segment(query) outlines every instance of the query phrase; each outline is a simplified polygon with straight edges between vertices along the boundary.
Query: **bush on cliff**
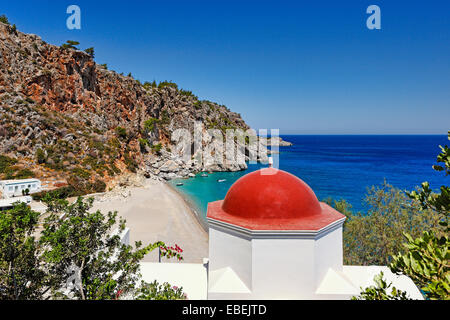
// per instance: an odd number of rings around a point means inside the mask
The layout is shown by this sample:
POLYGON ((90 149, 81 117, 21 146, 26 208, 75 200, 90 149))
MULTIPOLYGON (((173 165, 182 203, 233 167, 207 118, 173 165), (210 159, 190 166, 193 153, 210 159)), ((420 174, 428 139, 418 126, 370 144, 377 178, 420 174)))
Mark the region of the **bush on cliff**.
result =
POLYGON ((84 51, 89 54, 93 59, 95 55, 94 51, 94 48, 92 47, 85 49, 84 51))
POLYGON ((175 83, 171 81, 162 81, 158 84, 158 88, 160 89, 168 87, 174 88, 174 89, 178 90, 178 85, 175 83))
POLYGON ((3 174, 7 172, 10 167, 17 163, 17 160, 4 155, 0 155, 0 174, 3 174))
POLYGON ((155 127, 155 123, 156 125, 159 121, 159 119, 154 118, 150 118, 144 122, 144 129, 145 133, 149 133, 153 131, 155 127))
POLYGON ((80 44, 78 41, 68 40, 67 39, 66 43, 65 43, 60 46, 64 49, 71 49, 78 50, 78 48, 76 46, 80 44))
POLYGON ((10 23, 6 15, 4 15, 4 14, 0 16, 0 22, 4 23, 8 25, 10 25, 10 23))
POLYGON ((125 140, 127 137, 127 132, 125 128, 119 126, 119 127, 116 128, 116 133, 118 137, 125 140))

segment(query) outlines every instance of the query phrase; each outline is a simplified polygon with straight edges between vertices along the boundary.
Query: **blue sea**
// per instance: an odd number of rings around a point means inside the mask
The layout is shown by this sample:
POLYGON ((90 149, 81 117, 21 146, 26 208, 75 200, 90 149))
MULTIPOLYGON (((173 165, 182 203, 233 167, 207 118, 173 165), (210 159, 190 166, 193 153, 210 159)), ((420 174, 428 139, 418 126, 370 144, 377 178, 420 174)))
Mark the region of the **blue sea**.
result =
MULTIPOLYGON (((291 142, 293 146, 279 148, 279 168, 297 176, 307 183, 314 191, 319 199, 324 199, 330 197, 334 199, 345 199, 352 205, 353 211, 367 212, 367 208, 363 201, 367 192, 367 188, 376 185, 381 185, 385 179, 391 185, 404 190, 412 190, 423 182, 428 181, 433 189, 437 191, 441 185, 448 184, 448 178, 441 172, 437 172, 432 169, 432 165, 436 163, 436 158, 440 151, 439 145, 449 145, 447 135, 283 135, 282 139, 291 142)), ((206 216, 207 203, 224 198, 229 188, 238 179, 249 172, 262 168, 261 164, 249 164, 248 170, 237 172, 219 172, 203 177, 199 174, 195 178, 172 180, 171 182, 177 189, 183 193, 198 207, 200 215, 206 216), (183 182, 184 186, 175 186, 179 182, 183 182), (220 184, 217 179, 227 179, 220 184)))

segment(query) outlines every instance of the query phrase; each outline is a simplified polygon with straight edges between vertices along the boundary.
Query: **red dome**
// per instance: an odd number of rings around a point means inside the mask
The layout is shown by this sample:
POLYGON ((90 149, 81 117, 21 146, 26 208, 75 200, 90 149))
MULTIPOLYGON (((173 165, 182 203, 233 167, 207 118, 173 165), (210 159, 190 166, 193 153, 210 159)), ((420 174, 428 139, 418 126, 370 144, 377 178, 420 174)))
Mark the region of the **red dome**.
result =
POLYGON ((305 182, 293 175, 284 171, 272 168, 266 168, 248 174, 240 178, 230 187, 224 200, 209 203, 207 217, 213 219, 237 225, 248 229, 261 230, 318 230, 335 221, 346 217, 324 203, 319 202, 313 191, 305 182))
POLYGON ((248 174, 242 177, 233 184, 227 193, 222 205, 222 209, 227 213, 234 216, 251 219, 272 219, 277 218, 292 219, 320 214, 321 210, 319 202, 313 191, 305 182, 293 175, 284 171, 271 168, 266 168, 248 174))

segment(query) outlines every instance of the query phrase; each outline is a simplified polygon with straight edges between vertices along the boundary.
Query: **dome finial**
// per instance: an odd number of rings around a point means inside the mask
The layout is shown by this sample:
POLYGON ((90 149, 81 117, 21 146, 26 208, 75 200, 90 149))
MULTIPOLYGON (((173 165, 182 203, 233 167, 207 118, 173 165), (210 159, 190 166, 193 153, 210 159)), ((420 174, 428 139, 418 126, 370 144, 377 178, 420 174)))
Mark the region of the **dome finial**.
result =
POLYGON ((273 158, 272 157, 268 157, 268 162, 269 168, 272 168, 273 166, 273 158))

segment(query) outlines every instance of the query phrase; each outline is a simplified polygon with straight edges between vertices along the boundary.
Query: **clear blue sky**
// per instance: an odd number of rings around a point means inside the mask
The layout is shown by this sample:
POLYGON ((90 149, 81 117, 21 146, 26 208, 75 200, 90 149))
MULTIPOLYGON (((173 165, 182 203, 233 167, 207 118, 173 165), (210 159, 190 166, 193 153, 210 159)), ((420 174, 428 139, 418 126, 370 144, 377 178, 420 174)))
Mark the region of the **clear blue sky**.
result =
POLYGON ((450 127, 450 1, 294 1, 160 1, 50 1, 2 1, 0 9, 20 31, 37 34, 49 43, 59 45, 69 39, 80 41, 80 48, 95 47, 96 63, 107 63, 109 68, 118 72, 131 73, 139 80, 172 80, 185 89, 191 90, 201 98, 227 105, 232 110, 240 113, 253 128, 279 128, 282 133, 317 134, 393 134, 430 133, 445 134, 450 127), (81 9, 81 30, 67 30, 66 25, 66 7, 76 3, 81 9), (366 7, 376 3, 381 9, 381 30, 366 29, 366 7))

